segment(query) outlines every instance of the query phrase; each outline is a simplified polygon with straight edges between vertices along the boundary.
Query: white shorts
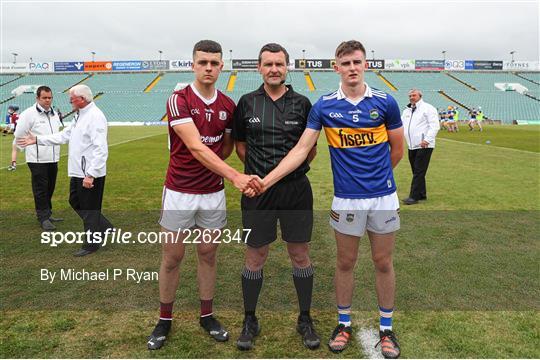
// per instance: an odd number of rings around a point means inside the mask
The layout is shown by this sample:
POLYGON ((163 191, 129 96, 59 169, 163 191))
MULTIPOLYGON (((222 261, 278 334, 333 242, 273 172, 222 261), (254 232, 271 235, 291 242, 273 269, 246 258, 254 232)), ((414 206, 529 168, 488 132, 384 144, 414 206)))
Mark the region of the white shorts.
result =
POLYGON ((396 191, 395 193, 380 197, 364 199, 349 199, 334 197, 330 217, 330 225, 337 231, 343 234, 354 236, 363 236, 366 229, 371 232, 379 234, 385 234, 397 231, 400 227, 399 206, 399 201, 396 191))
POLYGON ((192 194, 173 191, 164 187, 162 198, 162 204, 161 217, 158 223, 165 229, 176 232, 181 229, 188 229, 195 226, 206 229, 221 229, 227 224, 226 213, 225 190, 208 194, 192 194))

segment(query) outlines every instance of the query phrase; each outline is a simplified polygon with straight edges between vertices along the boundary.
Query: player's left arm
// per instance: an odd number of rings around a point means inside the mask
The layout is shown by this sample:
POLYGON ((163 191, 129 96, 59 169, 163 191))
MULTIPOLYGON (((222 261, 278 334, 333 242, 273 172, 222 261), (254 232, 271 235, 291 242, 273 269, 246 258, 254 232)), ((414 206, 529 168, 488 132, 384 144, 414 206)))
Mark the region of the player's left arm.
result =
POLYGON ((385 123, 387 131, 388 140, 390 147, 390 155, 392 168, 395 168, 404 155, 404 132, 399 107, 394 98, 388 95, 388 107, 387 107, 385 123))
POLYGON ((312 160, 316 157, 317 151, 317 145, 316 143, 310 151, 307 158, 308 164, 312 162, 312 160))
POLYGON ((403 127, 391 130, 387 130, 388 137, 388 141, 390 145, 390 155, 392 167, 394 169, 403 157, 404 153, 404 134, 403 127))
POLYGON ((223 160, 227 159, 231 154, 234 148, 234 141, 232 137, 232 135, 230 131, 225 131, 224 136, 224 140, 222 154, 223 160))
MULTIPOLYGON (((308 164, 309 164, 313 161, 317 154, 317 144, 315 144, 308 154, 307 159, 308 164)), ((310 101, 306 97, 304 107, 305 105, 306 122, 307 124, 307 119, 312 108, 312 105, 310 101)))

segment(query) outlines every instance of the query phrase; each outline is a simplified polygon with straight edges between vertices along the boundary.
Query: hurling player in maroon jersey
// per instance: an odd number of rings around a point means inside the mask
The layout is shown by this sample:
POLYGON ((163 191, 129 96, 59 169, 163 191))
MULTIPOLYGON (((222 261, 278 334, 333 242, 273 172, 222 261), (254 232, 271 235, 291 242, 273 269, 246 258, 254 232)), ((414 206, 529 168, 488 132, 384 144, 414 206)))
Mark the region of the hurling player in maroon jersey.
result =
MULTIPOLYGON (((162 214, 160 219, 161 231, 167 235, 167 241, 162 244, 162 259, 159 276, 160 302, 160 318, 147 343, 149 349, 154 350, 162 347, 171 328, 173 304, 179 280, 179 267, 185 252, 186 237, 191 233, 187 230, 195 228, 205 231, 219 230, 226 225, 226 208, 223 178, 229 180, 238 189, 244 193, 254 176, 240 173, 222 161, 232 153, 234 143, 231 136, 232 124, 232 116, 235 106, 233 101, 214 87, 223 66, 221 46, 216 42, 209 40, 203 40, 194 45, 192 69, 196 78, 192 84, 181 90, 174 92, 167 101, 167 112, 169 124, 170 159, 162 196, 162 214)), ((217 341, 227 341, 229 336, 227 332, 213 315, 212 308, 216 277, 216 257, 217 243, 200 241, 196 246, 198 258, 197 275, 201 307, 200 325, 217 341)), ((257 178, 250 186, 261 189, 257 178)))

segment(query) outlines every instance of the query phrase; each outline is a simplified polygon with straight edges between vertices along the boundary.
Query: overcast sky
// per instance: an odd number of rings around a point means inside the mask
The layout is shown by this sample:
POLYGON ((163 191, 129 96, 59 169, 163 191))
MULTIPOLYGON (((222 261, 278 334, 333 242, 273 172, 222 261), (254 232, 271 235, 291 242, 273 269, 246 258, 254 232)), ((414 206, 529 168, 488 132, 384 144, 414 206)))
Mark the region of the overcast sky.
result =
POLYGON ((370 58, 373 49, 376 58, 423 59, 441 59, 441 50, 447 50, 446 59, 509 60, 509 51, 516 50, 515 60, 539 60, 539 1, 481 1, 475 0, 459 1, 331 1, 139 1, 1 1, 1 62, 13 62, 12 52, 19 53, 18 62, 28 62, 30 57, 35 61, 68 61, 91 60, 90 51, 96 51, 96 60, 134 60, 158 59, 158 50, 163 50, 163 59, 190 59, 193 43, 205 37, 220 42, 227 59, 232 48, 234 58, 256 58, 259 48, 267 42, 278 42, 287 48, 292 58, 301 58, 305 48, 307 58, 332 58, 336 47, 342 40, 357 39, 364 43, 370 58))

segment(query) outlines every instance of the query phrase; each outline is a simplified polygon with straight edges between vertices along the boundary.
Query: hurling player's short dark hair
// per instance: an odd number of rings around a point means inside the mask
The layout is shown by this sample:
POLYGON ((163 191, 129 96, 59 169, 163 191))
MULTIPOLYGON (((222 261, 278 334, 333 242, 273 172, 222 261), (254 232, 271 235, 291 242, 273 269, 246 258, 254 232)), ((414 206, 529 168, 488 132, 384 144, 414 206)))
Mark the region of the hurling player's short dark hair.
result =
POLYGON ((193 52, 193 56, 195 56, 196 51, 198 51, 210 53, 218 53, 221 55, 223 54, 221 45, 218 43, 212 40, 201 40, 194 45, 193 52))
POLYGON ((359 50, 363 52, 363 53, 365 57, 366 52, 364 46, 359 41, 353 40, 348 40, 350 41, 345 41, 340 44, 337 48, 335 54, 336 59, 342 56, 351 54, 355 51, 359 50))
POLYGON ((258 63, 260 64, 262 59, 262 53, 267 51, 272 53, 276 53, 283 52, 285 56, 286 60, 286 65, 290 64, 289 63, 289 55, 286 49, 282 46, 276 43, 268 43, 262 47, 259 53, 258 59, 258 63))

